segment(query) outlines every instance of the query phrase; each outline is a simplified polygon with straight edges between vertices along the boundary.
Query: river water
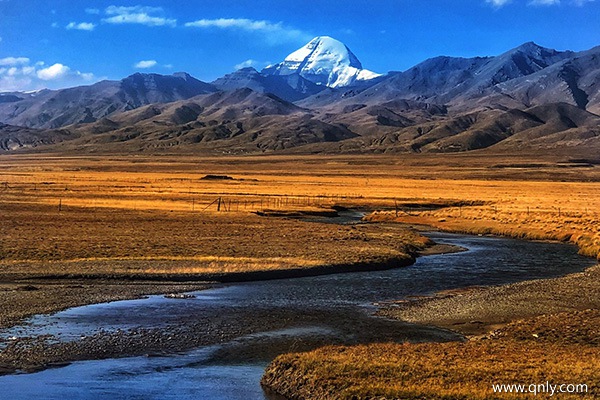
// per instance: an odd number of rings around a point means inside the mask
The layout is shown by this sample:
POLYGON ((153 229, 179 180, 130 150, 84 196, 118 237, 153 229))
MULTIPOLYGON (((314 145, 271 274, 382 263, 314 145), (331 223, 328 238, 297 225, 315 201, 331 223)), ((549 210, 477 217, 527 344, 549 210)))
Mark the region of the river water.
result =
POLYGON ((152 296, 145 299, 115 302, 74 308, 48 316, 34 317, 25 325, 0 332, 0 336, 31 336, 51 334, 61 341, 75 340, 102 331, 107 333, 140 328, 162 328, 193 321, 227 320, 227 325, 240 334, 234 338, 186 352, 155 357, 136 357, 76 362, 68 366, 34 373, 0 376, 1 398, 18 400, 23 399, 270 399, 260 387, 259 381, 265 367, 272 358, 283 352, 309 349, 326 344, 349 344, 379 341, 403 341, 460 340, 459 335, 436 328, 416 326, 371 316, 374 310, 373 303, 431 294, 441 290, 476 286, 504 284, 531 279, 561 276, 582 270, 594 264, 594 260, 577 255, 575 247, 562 244, 520 241, 511 239, 432 233, 431 237, 437 242, 462 246, 469 251, 451 254, 422 257, 412 266, 393 270, 329 275, 313 277, 232 284, 195 293, 196 298, 183 300, 152 296), (247 331, 243 327, 261 320, 260 327, 247 331))

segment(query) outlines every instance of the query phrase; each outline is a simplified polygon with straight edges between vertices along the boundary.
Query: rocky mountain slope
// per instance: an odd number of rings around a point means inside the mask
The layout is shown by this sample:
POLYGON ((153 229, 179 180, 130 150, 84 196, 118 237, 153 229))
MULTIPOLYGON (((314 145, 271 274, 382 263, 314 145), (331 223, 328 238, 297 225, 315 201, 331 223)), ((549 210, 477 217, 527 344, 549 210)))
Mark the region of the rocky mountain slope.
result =
POLYGON ((494 57, 457 58, 444 56, 427 60, 403 72, 393 72, 380 76, 363 69, 359 60, 344 44, 328 37, 318 37, 279 63, 260 72, 252 68, 244 68, 209 83, 202 82, 186 74, 167 76, 152 74, 136 74, 119 81, 103 81, 93 85, 54 91, 46 90, 33 93, 0 93, 0 150, 11 151, 35 147, 69 151, 109 151, 170 150, 237 154, 278 151, 313 152, 452 152, 487 149, 504 152, 565 150, 574 154, 581 151, 600 151, 600 47, 581 52, 558 51, 527 43, 494 57))
POLYGON ((188 98, 201 94, 214 92, 218 90, 211 85, 198 80, 185 73, 178 73, 170 76, 137 73, 119 81, 102 81, 89 86, 83 86, 59 90, 46 90, 30 93, 16 93, 0 94, 0 121, 9 124, 34 128, 57 128, 77 123, 91 123, 101 118, 149 104, 169 102, 188 98))
POLYGON ((220 90, 227 91, 245 88, 249 88, 260 93, 268 93, 273 94, 287 101, 295 102, 320 92, 326 88, 313 83, 298 74, 280 75, 264 75, 260 73, 252 67, 247 67, 226 75, 212 82, 213 86, 220 90))
POLYGON ((4 124, 0 122, 0 152, 7 152, 20 149, 36 148, 72 140, 78 137, 78 134, 70 130, 42 130, 4 124))
MULTIPOLYGON (((540 78, 546 69, 577 57, 578 53, 562 52, 544 48, 533 43, 526 43, 518 47, 496 57, 478 57, 472 58, 438 57, 427 60, 403 72, 392 73, 372 86, 356 90, 345 90, 341 89, 330 91, 325 95, 318 95, 305 99, 301 104, 308 107, 312 106, 343 105, 355 103, 377 104, 399 98, 452 106, 459 110, 472 109, 474 100, 481 106, 502 107, 525 107, 530 106, 511 97, 511 87, 502 84, 527 77, 530 82, 532 76, 540 78)), ((568 101, 567 96, 557 101, 568 101)))
POLYGON ((359 136, 340 124, 328 123, 316 118, 315 114, 270 94, 259 93, 247 88, 226 92, 218 92, 171 103, 150 105, 119 114, 112 118, 104 118, 94 123, 73 125, 68 129, 79 133, 79 138, 65 142, 54 148, 81 151, 113 151, 163 150, 175 148, 193 150, 201 149, 231 154, 284 150, 312 143, 338 142, 359 136))

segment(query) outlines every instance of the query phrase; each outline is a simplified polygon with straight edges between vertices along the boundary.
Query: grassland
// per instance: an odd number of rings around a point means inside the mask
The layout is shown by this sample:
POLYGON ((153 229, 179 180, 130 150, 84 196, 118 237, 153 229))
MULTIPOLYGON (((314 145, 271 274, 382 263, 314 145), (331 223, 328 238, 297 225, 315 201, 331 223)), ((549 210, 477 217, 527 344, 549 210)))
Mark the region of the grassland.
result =
POLYGON ((500 394, 494 392, 492 384, 539 384, 588 383, 587 393, 565 394, 556 394, 557 398, 576 399, 592 399, 600 397, 600 373, 596 366, 600 360, 600 353, 597 347, 589 346, 523 342, 512 340, 495 341, 489 340, 466 343, 404 344, 381 344, 347 347, 327 347, 306 353, 281 355, 269 366, 262 380, 263 384, 290 399, 496 399, 507 398, 532 399, 537 397, 533 394, 500 394))
MULTIPOLYGON (((196 256, 191 230, 211 230, 216 242, 231 241, 230 246, 236 246, 235 237, 245 234, 240 226, 258 227, 256 219, 248 218, 249 213, 267 209, 289 212, 317 210, 335 205, 382 210, 370 219, 425 223, 449 230, 512 235, 523 238, 565 240, 577 243, 585 254, 597 255, 600 247, 597 225, 600 209, 600 168, 590 164, 569 163, 567 159, 542 159, 534 164, 519 158, 510 159, 459 155, 399 156, 273 157, 206 158, 157 156, 153 157, 91 157, 5 156, 0 159, 0 204, 3 221, 3 234, 0 238, 0 259, 60 260, 82 258, 168 256, 196 256), (83 242, 74 249, 60 229, 47 228, 51 223, 77 230, 78 238, 93 237, 92 242, 83 242), (22 235, 16 232, 19 216, 24 221, 40 221, 45 232, 25 227, 22 235), (205 180, 206 175, 228 175, 234 180, 205 180), (45 235, 44 245, 58 247, 58 251, 42 247, 41 241, 28 240, 45 235), (211 225, 223 226, 228 219, 232 221, 231 229, 218 231, 211 225), (23 249, 24 242, 39 249, 23 249), (409 212, 402 211, 405 205, 413 206, 409 212), (98 243, 94 243, 102 236, 110 236, 98 243), (426 209, 419 212, 414 206, 426 209)), ((209 252, 200 256, 220 255, 209 252)), ((239 244, 252 238, 241 238, 239 244)))
MULTIPOLYGON (((584 254, 599 256, 600 167, 559 157, 510 157, 458 155, 289 157, 285 156, 204 158, 189 156, 70 157, 41 155, 0 157, 0 285, 1 325, 12 325, 24 316, 80 304, 204 286, 207 279, 252 279, 281 271, 324 272, 404 265, 431 242, 401 224, 332 225, 255 214, 305 215, 330 213, 335 206, 379 211, 368 217, 373 221, 432 225, 444 230, 482 234, 492 233, 524 238, 570 241, 578 245, 584 254), (202 179, 208 175, 225 175, 234 179, 202 179), (324 266, 337 266, 341 269, 323 270, 324 266)), ((286 391, 292 398, 335 398, 334 391, 348 397, 403 396, 410 398, 479 398, 492 397, 488 377, 532 379, 568 379, 599 379, 583 362, 598 362, 598 346, 586 339, 565 345, 560 340, 544 346, 501 335, 501 339, 474 343, 412 346, 375 345, 353 348, 328 348, 304 355, 281 356, 271 367, 265 379, 270 386, 286 391)), ((514 300, 523 306, 541 296, 540 287, 523 289, 531 295, 514 300)), ((569 285, 594 285, 592 278, 573 277, 569 285)), ((533 335, 529 322, 523 322, 521 336, 533 335)), ((550 319, 536 322, 555 330, 557 321, 550 319)), ((566 300, 584 306, 575 290, 566 300)), ((582 325, 593 323, 592 315, 577 316, 582 325)), ((505 321, 520 316, 503 314, 505 321)), ((441 323, 439 317, 426 323, 441 323)), ((554 304, 552 298, 540 304, 554 304)), ((545 313, 542 306, 535 315, 545 313)))
POLYGON ((377 212, 369 216, 369 221, 393 221, 411 224, 412 223, 425 224, 445 231, 487 235, 488 234, 531 240, 549 240, 567 242, 577 245, 583 255, 600 258, 600 231, 598 227, 600 204, 594 194, 589 192, 581 193, 574 184, 566 184, 562 187, 537 182, 526 189, 529 194, 515 197, 514 202, 503 200, 495 201, 488 204, 463 207, 448 207, 438 210, 395 214, 389 211, 377 212))
MULTIPOLYGON (((312 179, 297 166, 290 168, 299 175, 288 177, 279 161, 273 167, 267 159, 245 160, 233 159, 174 159, 125 157, 121 159, 84 157, 9 157, 0 159, 0 302, 3 306, 0 321, 5 327, 33 313, 48 312, 75 305, 166 291, 160 281, 175 282, 195 281, 199 284, 180 286, 179 291, 206 285, 201 281, 256 279, 405 266, 413 262, 415 252, 431 244, 427 239, 406 228, 373 225, 341 226, 255 215, 258 211, 291 215, 334 214, 330 206, 341 203, 350 205, 361 199, 360 195, 333 193, 318 194, 329 185, 331 177, 322 182, 312 179), (212 174, 233 176, 231 180, 207 180, 202 178, 212 174), (20 290, 29 285, 37 290, 20 290), (131 281, 143 282, 134 286, 131 281)), ((178 290, 172 284, 168 291, 178 290)), ((343 184, 344 191, 352 186, 343 184)))
MULTIPOLYGON (((600 311, 596 309, 569 313, 561 313, 516 321, 484 337, 471 340, 465 343, 391 344, 375 344, 348 347, 332 346, 305 353, 281 355, 267 368, 262 383, 291 399, 309 399, 316 398, 339 399, 374 398, 381 399, 470 399, 537 398, 534 393, 495 393, 492 385, 505 384, 518 384, 525 385, 550 383, 555 384, 587 384, 587 391, 583 393, 555 393, 556 398, 573 398, 594 399, 600 395, 600 381, 596 365, 600 359, 599 336, 600 311)), ((551 397, 549 393, 541 392, 536 396, 551 397)))
POLYGON ((191 280, 207 279, 209 275, 285 269, 302 269, 333 265, 402 263, 410 260, 411 246, 424 247, 428 240, 406 229, 387 229, 374 225, 346 227, 275 218, 260 217, 250 213, 206 213, 95 209, 72 207, 59 212, 46 205, 25 205, 18 209, 12 204, 9 210, 2 212, 2 223, 5 228, 1 246, 2 268, 0 276, 16 278, 70 277, 144 277, 177 276, 191 280))

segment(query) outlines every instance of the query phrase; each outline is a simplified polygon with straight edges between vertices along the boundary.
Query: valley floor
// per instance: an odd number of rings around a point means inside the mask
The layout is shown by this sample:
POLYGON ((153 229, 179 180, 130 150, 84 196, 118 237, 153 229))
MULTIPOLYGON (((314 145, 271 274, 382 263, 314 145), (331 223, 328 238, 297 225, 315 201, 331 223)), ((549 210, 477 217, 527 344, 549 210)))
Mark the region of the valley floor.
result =
MULTIPOLYGON (((335 399, 372 398, 399 399, 435 399, 458 398, 479 399, 512 398, 536 398, 535 393, 497 393, 493 385, 524 385, 529 391, 530 385, 586 384, 585 392, 555 394, 561 398, 597 399, 600 394, 599 375, 596 366, 600 359, 600 266, 595 266, 581 273, 553 279, 528 281, 510 285, 445 293, 429 298, 387 305, 378 311, 380 316, 447 328, 467 335, 468 342, 416 344, 372 344, 361 346, 331 346, 309 352, 281 355, 271 363, 263 377, 262 384, 289 399, 331 398, 335 399)), ((546 388, 535 387, 539 395, 549 396, 546 388)))
MULTIPOLYGON (((107 156, 13 155, 0 157, 0 326, 12 326, 31 314, 50 312, 77 305, 157 293, 187 291, 204 287, 212 280, 245 279, 284 271, 302 274, 328 266, 343 269, 385 268, 411 263, 415 255, 432 244, 406 225, 428 224, 444 230, 482 234, 500 234, 523 238, 560 240, 577 244, 586 255, 599 256, 600 166, 563 157, 492 157, 488 155, 432 155, 362 156, 280 156, 204 158, 189 156, 107 156), (342 209, 382 210, 368 218, 387 224, 331 225, 289 218, 327 215, 342 209), (260 216, 255 213, 284 216, 288 218, 260 216)), ((408 398, 464 396, 492 375, 525 370, 532 376, 598 382, 598 376, 575 357, 578 353, 592 365, 600 359, 596 332, 581 327, 597 326, 600 285, 596 266, 586 272, 564 278, 448 294, 417 302, 393 304, 379 312, 386 316, 437 325, 492 340, 473 340, 465 344, 397 345, 349 348, 329 348, 304 355, 281 356, 268 370, 264 383, 283 393, 282 385, 302 382, 285 393, 292 398, 312 398, 305 393, 345 393, 338 398, 373 395, 393 397, 389 382, 412 382, 414 391, 402 394, 408 398), (423 377, 409 368, 404 371, 379 369, 378 365, 413 365, 420 353, 431 355, 431 365, 423 365, 442 387, 423 394, 417 390, 423 377), (455 370, 435 367, 442 358, 459 366, 475 363, 483 372, 469 381, 455 370), (515 363, 514 353, 525 354, 529 363, 515 363), (558 360, 570 353, 574 366, 558 360), (500 326, 505 326, 492 337, 486 333, 500 326), (346 372, 327 381, 332 371, 346 372), (559 366, 546 371, 544 366, 556 362, 559 366), (368 376, 371 383, 367 384, 356 376, 368 376)), ((7 372, 15 367, 14 359, 5 361, 7 372)), ((486 385, 479 398, 492 396, 486 385)))

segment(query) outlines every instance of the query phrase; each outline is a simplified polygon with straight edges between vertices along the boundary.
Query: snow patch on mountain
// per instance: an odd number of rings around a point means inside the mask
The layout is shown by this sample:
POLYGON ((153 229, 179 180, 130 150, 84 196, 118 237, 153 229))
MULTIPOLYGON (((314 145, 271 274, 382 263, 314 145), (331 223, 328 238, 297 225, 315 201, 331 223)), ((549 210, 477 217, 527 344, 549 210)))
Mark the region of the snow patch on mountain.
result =
POLYGON ((358 59, 344 43, 327 36, 320 36, 312 39, 309 43, 287 56, 283 62, 264 68, 262 73, 268 75, 288 75, 297 74, 319 85, 324 85, 330 87, 339 87, 351 85, 358 81, 370 80, 382 75, 365 69, 358 59))

